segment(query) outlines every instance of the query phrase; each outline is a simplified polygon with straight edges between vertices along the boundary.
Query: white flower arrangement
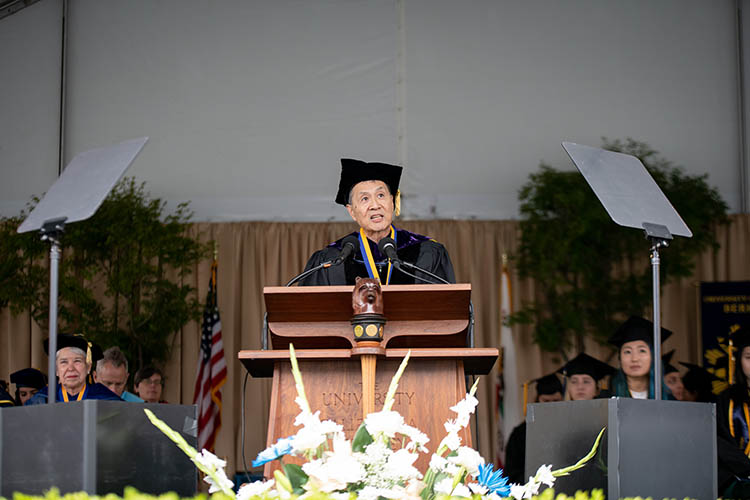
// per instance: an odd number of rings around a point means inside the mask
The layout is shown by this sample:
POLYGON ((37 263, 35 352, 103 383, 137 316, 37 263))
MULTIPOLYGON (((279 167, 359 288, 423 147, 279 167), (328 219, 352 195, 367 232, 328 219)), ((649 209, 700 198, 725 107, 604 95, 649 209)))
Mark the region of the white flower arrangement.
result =
POLYGON ((501 470, 496 470, 475 450, 461 444, 460 431, 467 427, 479 401, 475 397, 478 379, 465 397, 450 409, 458 415, 444 424, 446 435, 430 459, 428 470, 423 475, 414 465, 420 453, 428 453, 429 438, 419 430, 406 424, 402 416, 391 409, 399 380, 408 363, 410 351, 405 357, 390 384, 382 410, 366 416, 351 442, 344 435, 342 426, 329 420, 320 421, 320 411, 312 412, 308 403, 293 346, 290 345, 290 357, 300 411, 293 424, 301 428, 292 436, 279 439, 275 444, 260 452, 252 465, 258 466, 277 459, 282 460, 282 469, 274 471, 274 478, 243 485, 235 496, 231 482, 223 471, 226 462, 205 450, 200 453, 188 445, 179 433, 175 432, 146 409, 149 419, 182 449, 205 475, 205 481, 211 485, 210 493, 218 491, 238 500, 262 499, 319 498, 323 495, 335 500, 354 499, 368 500, 387 499, 428 500, 445 497, 495 500, 509 496, 519 500, 536 496, 542 485, 552 487, 556 478, 583 467, 595 454, 604 430, 600 432, 591 451, 575 465, 555 471, 545 464, 523 485, 509 485, 501 470), (308 461, 301 466, 283 463, 285 455, 304 456, 308 461))

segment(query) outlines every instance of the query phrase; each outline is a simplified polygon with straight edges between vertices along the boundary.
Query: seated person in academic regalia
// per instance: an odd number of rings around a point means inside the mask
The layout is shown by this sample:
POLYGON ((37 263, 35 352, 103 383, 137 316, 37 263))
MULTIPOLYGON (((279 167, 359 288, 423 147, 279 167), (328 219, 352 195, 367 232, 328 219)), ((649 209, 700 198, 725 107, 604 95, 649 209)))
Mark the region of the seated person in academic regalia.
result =
POLYGON ((125 390, 129 376, 127 359, 125 355, 116 345, 103 351, 101 359, 97 361, 94 376, 95 381, 104 385, 124 400, 128 402, 145 402, 141 398, 125 390))
POLYGON ((600 393, 599 382, 606 377, 611 375, 617 370, 606 363, 584 353, 580 353, 557 371, 567 378, 567 384, 566 384, 568 396, 572 401, 581 400, 590 400, 598 397, 600 393))
MULTIPOLYGON (((525 462, 526 426, 526 422, 524 421, 513 429, 508 439, 506 447, 506 456, 504 474, 508 479, 510 483, 525 484, 528 479, 524 474, 525 462)), ((563 397, 563 387, 558 377, 554 373, 542 377, 536 380, 536 389, 537 395, 535 401, 539 403, 549 402, 562 401, 563 397)), ((526 406, 526 401, 524 401, 524 409, 526 406)))
POLYGON ((731 345, 728 368, 730 387, 717 397, 716 412, 717 436, 717 464, 719 497, 728 498, 750 498, 750 437, 748 433, 748 424, 750 420, 750 359, 750 328, 741 327, 730 335, 731 345))
POLYGON ((407 271, 418 276, 419 280, 395 269, 377 246, 386 237, 394 240, 398 259, 410 263, 451 283, 455 282, 453 267, 447 251, 444 246, 428 237, 397 228, 392 224, 394 215, 400 215, 400 194, 398 190, 402 167, 380 163, 368 163, 351 159, 342 159, 341 176, 335 202, 346 207, 350 216, 359 226, 359 230, 330 244, 325 248, 316 252, 309 258, 305 270, 336 259, 349 241, 354 247, 352 258, 346 259, 343 263, 320 269, 300 282, 301 285, 353 285, 357 277, 379 279, 382 284, 395 284, 434 283, 438 281, 421 272, 411 270, 407 271))
POLYGON ((683 392, 684 388, 681 375, 678 368, 671 364, 671 361, 675 351, 674 349, 668 353, 664 354, 662 358, 664 370, 663 371, 663 378, 665 383, 676 400, 683 400, 683 392))
POLYGON ((711 403, 717 403, 717 398, 713 391, 713 385, 714 381, 720 381, 720 379, 702 367, 693 363, 679 362, 689 370, 682 376, 683 392, 683 401, 711 403))
MULTIPOLYGON (((84 337, 64 334, 60 334, 57 338, 56 365, 56 372, 58 379, 56 401, 61 402, 78 401, 86 399, 116 400, 123 401, 120 397, 103 385, 98 383, 91 384, 87 383, 87 377, 90 371, 91 363, 88 359, 89 346, 84 337)), ((49 385, 39 390, 25 405, 43 404, 47 403, 49 385)), ((45 352, 49 353, 48 341, 45 341, 45 352)))
POLYGON ((0 408, 5 407, 11 407, 15 406, 15 402, 10 394, 7 389, 7 382, 0 379, 0 408))
POLYGON ((164 384, 164 376, 161 370, 153 366, 146 366, 137 371, 134 378, 134 382, 135 392, 147 403, 168 403, 162 399, 162 395, 164 384))
MULTIPOLYGON (((621 367, 612 378, 612 396, 645 399, 654 399, 655 395, 653 343, 653 322, 640 317, 632 316, 619 327, 615 334, 610 337, 609 342, 618 348, 618 356, 621 367)), ((662 384, 662 400, 674 399, 663 379, 658 382, 662 384)), ((669 330, 661 327, 661 342, 665 340, 673 333, 669 330)))
POLYGON ((11 381, 16 386, 15 399, 16 405, 21 406, 25 404, 35 394, 41 389, 47 385, 46 376, 40 371, 33 368, 26 368, 12 373, 10 377, 11 381))

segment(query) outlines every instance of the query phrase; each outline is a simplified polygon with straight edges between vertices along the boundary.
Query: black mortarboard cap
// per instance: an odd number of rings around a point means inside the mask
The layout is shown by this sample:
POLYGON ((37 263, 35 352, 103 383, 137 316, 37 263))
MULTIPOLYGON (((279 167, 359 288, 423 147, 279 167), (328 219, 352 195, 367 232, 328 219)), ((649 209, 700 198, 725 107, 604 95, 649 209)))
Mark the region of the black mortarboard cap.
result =
MULTIPOLYGON (((640 340, 644 341, 651 346, 653 345, 653 328, 654 326, 652 322, 644 318, 636 316, 632 316, 626 320, 609 339, 609 343, 619 347, 628 342, 640 340)), ((672 333, 671 331, 662 327, 661 330, 661 342, 665 341, 672 333)))
POLYGON ((337 194, 335 200, 336 204, 347 205, 349 201, 349 195, 353 187, 360 182, 371 180, 379 180, 384 182, 388 187, 395 199, 398 189, 402 171, 402 167, 383 163, 370 163, 354 159, 341 159, 341 175, 337 194))
POLYGON ((553 394, 558 392, 562 394, 563 392, 563 388, 559 378, 554 374, 555 373, 546 375, 535 380, 536 384, 536 389, 537 395, 542 395, 553 394))
POLYGON ((730 337, 736 356, 739 357, 744 347, 750 346, 750 330, 747 326, 743 325, 730 334, 730 337))
POLYGON ((10 375, 10 379, 11 383, 15 384, 17 388, 22 387, 29 387, 37 389, 40 389, 47 385, 45 375, 39 370, 32 368, 27 368, 16 371, 10 375))
POLYGON ((663 375, 667 375, 667 374, 675 372, 679 372, 678 368, 671 364, 672 357, 676 351, 673 349, 667 353, 662 356, 663 365, 664 367, 663 371, 663 375))
POLYGON ((678 362, 689 370, 682 376, 683 385, 689 390, 694 392, 702 390, 711 391, 712 387, 714 381, 722 381, 717 376, 711 373, 701 366, 692 363, 684 362, 678 362))
MULTIPOLYGON (((88 342, 83 336, 66 334, 58 334, 57 339, 57 350, 67 347, 73 347, 81 349, 85 353, 87 353, 89 346, 88 342)), ((49 355, 49 339, 44 339, 44 350, 47 355, 49 355)))
POLYGON ((579 374, 585 374, 590 376, 597 381, 605 377, 614 373, 617 369, 585 353, 581 353, 567 363, 557 371, 567 377, 579 374))

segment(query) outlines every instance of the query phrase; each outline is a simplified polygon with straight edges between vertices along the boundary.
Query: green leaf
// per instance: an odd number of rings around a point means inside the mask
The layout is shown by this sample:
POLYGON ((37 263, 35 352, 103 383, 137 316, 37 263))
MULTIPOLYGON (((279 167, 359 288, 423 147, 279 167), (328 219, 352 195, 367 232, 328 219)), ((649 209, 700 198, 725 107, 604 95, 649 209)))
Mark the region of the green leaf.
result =
POLYGON ((284 464, 283 466, 284 472, 291 484, 294 494, 300 495, 306 492, 303 487, 306 484, 309 478, 302 469, 301 466, 294 464, 284 464))
POLYGON ((372 437, 367 430, 364 421, 358 429, 355 434, 352 444, 352 451, 357 452, 364 452, 367 446, 374 441, 372 437))

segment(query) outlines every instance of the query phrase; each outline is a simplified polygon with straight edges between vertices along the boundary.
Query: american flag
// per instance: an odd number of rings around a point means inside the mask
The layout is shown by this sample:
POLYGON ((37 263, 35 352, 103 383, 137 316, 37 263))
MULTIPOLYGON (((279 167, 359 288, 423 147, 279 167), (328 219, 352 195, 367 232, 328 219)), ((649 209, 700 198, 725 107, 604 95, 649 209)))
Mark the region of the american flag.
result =
POLYGON ((216 286, 217 272, 217 262, 214 258, 211 269, 211 279, 203 317, 202 328, 201 350, 198 361, 197 373, 193 403, 198 405, 198 449, 206 449, 213 452, 216 436, 221 424, 221 412, 222 402, 220 390, 227 378, 227 369, 224 355, 218 306, 216 286))

